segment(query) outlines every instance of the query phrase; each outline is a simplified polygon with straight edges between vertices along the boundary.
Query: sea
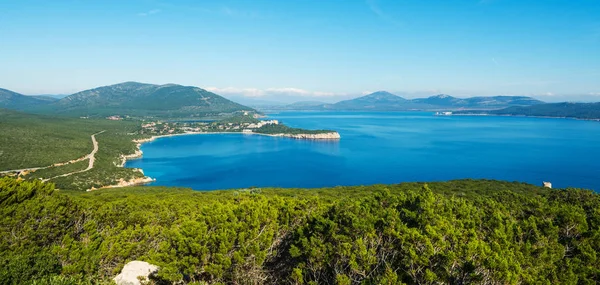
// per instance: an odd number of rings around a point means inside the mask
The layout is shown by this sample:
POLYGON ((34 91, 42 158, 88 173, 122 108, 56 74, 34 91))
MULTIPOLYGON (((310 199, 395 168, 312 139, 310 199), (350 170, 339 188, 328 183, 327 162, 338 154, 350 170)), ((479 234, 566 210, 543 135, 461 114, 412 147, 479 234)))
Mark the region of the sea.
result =
POLYGON ((189 187, 198 190, 233 189, 256 187, 314 188, 336 186, 383 184, 411 182, 442 181, 460 179, 490 179, 524 182, 539 185, 544 181, 551 182, 554 188, 576 187, 600 191, 600 122, 569 119, 496 116, 437 116, 432 112, 282 112, 268 114, 268 119, 276 119, 291 127, 310 129, 326 129, 338 131, 342 138, 338 141, 315 141, 247 134, 206 134, 164 137, 141 145, 144 157, 126 162, 126 167, 141 168, 146 175, 157 179, 152 185, 189 187))

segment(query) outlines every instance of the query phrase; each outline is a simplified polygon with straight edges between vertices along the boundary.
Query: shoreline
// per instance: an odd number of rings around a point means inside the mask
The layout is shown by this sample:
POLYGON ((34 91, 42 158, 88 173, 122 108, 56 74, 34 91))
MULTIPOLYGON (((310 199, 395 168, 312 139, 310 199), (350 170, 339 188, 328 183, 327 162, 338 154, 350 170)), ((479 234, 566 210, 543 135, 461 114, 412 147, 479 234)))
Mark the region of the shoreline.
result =
MULTIPOLYGON (((140 149, 142 144, 154 141, 161 138, 178 136, 191 135, 214 134, 230 134, 253 135, 260 135, 274 137, 285 137, 294 139, 336 141, 340 139, 339 133, 333 131, 326 133, 320 133, 323 134, 330 135, 335 134, 333 138, 325 138, 314 139, 303 137, 301 136, 312 135, 320 135, 318 134, 268 134, 249 132, 188 132, 173 134, 151 136, 150 138, 138 139, 131 140, 136 144, 136 151, 132 154, 124 155, 120 155, 121 163, 115 166, 124 168, 127 160, 140 159, 143 155, 143 151, 140 149)), ((92 191, 102 189, 144 185, 156 181, 156 179, 145 175, 142 169, 138 168, 132 168, 142 173, 144 176, 140 178, 136 178, 129 180, 125 180, 121 178, 117 184, 110 185, 89 189, 86 191, 92 191)))
POLYGON ((519 115, 497 114, 476 113, 470 114, 456 114, 454 113, 450 115, 441 115, 444 116, 488 116, 493 117, 491 116, 500 117, 514 117, 531 118, 552 119, 566 119, 570 120, 589 121, 593 121, 600 122, 600 119, 588 119, 572 117, 568 117, 546 116, 539 116, 519 115))

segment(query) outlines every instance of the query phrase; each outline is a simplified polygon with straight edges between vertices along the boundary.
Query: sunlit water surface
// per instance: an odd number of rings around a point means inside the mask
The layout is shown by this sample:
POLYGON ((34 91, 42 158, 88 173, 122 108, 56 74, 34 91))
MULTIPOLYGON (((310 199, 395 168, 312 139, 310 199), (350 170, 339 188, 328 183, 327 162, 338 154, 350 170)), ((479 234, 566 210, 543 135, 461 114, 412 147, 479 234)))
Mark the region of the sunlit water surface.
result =
POLYGON ((143 158, 127 162, 126 167, 142 168, 146 175, 157 179, 150 185, 181 186, 202 190, 259 187, 318 187, 342 185, 362 185, 411 181, 436 181, 469 178, 481 178, 528 182, 539 185, 544 181, 551 181, 555 187, 576 187, 600 190, 600 170, 598 163, 600 156, 600 122, 561 119, 477 116, 437 116, 424 112, 399 112, 379 113, 357 112, 286 112, 268 115, 270 119, 277 119, 289 126, 310 129, 332 129, 338 131, 342 138, 339 142, 323 142, 238 134, 191 135, 162 138, 142 145, 143 158))

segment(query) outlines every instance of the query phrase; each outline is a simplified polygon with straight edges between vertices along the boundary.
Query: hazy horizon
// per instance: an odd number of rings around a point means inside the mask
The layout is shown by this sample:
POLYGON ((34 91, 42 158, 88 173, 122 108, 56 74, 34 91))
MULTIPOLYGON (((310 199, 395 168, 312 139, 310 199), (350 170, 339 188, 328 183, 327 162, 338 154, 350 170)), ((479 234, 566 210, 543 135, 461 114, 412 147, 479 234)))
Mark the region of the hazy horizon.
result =
MULTIPOLYGON (((380 91, 385 91, 404 98, 409 99, 424 98, 443 94, 458 98, 501 96, 527 96, 550 103, 557 102, 600 102, 600 95, 543 95, 539 96, 519 95, 507 95, 503 94, 489 95, 468 95, 422 92, 409 92, 381 90, 351 93, 332 96, 304 96, 301 94, 295 94, 292 92, 274 93, 257 96, 247 96, 243 94, 227 93, 223 94, 216 90, 207 89, 230 100, 246 105, 268 105, 287 104, 299 102, 306 102, 310 101, 328 103, 335 103, 343 100, 347 100, 356 98, 380 91)), ((57 98, 61 98, 83 91, 103 86, 96 86, 86 89, 77 91, 72 93, 54 94, 21 94, 29 96, 48 96, 57 98)), ((154 84, 152 83, 144 82, 148 84, 154 84)), ((171 84, 178 84, 176 83, 168 83, 171 84)), ((195 86, 202 88, 202 86, 195 86)), ((16 92, 16 90, 9 90, 16 92)))
POLYGON ((135 81, 162 84, 170 82, 204 88, 228 98, 282 102, 309 101, 335 102, 380 90, 385 90, 406 98, 426 97, 437 94, 448 94, 459 98, 496 95, 529 96, 548 102, 571 101, 600 101, 600 20, 600 6, 596 0, 539 2, 529 3, 514 0, 418 1, 369 0, 340 2, 280 1, 173 1, 147 0, 90 2, 65 0, 61 1, 1 1, 0 36, 7 44, 0 46, 0 87, 24 94, 71 94, 79 91, 126 81, 135 81))

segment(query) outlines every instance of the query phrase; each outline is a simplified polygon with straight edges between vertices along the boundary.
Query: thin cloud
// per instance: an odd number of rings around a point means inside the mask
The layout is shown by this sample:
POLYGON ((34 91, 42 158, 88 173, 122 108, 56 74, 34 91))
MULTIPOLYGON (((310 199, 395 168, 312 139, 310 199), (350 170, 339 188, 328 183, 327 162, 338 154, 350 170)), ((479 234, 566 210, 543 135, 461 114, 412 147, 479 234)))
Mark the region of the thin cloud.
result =
POLYGON ((255 88, 245 88, 227 87, 223 88, 213 87, 207 87, 206 90, 219 94, 240 95, 244 96, 245 97, 261 97, 266 95, 264 91, 264 90, 259 89, 255 88))
POLYGON ((366 0, 366 3, 371 11, 384 21, 389 23, 393 25, 399 26, 402 24, 390 16, 382 10, 378 3, 378 0, 366 0))
POLYGON ((162 11, 159 9, 155 9, 145 12, 138 13, 138 16, 144 17, 149 16, 160 13, 162 11))
POLYGON ((252 88, 245 88, 227 87, 223 88, 213 87, 209 87, 205 89, 218 94, 232 95, 236 95, 255 98, 276 95, 294 96, 309 97, 325 97, 342 96, 347 94, 330 92, 315 91, 311 91, 298 88, 268 88, 264 89, 252 88))

